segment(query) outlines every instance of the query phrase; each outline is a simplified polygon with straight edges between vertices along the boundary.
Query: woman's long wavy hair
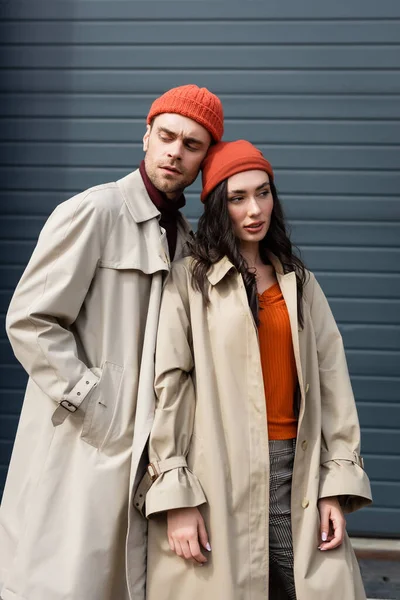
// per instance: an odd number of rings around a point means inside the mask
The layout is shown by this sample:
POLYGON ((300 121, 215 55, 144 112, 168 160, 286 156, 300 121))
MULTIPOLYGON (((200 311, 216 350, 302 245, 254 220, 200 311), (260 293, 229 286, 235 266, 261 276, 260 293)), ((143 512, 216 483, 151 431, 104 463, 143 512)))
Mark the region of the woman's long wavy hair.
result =
MULTIPOLYGON (((218 185, 208 196, 205 203, 205 210, 199 220, 197 232, 193 239, 189 242, 189 252, 194 259, 191 276, 193 288, 201 292, 206 303, 209 304, 207 273, 211 266, 226 256, 242 276, 244 283, 250 307, 256 323, 258 324, 258 305, 256 279, 256 273, 248 267, 246 261, 240 252, 240 241, 234 234, 232 223, 228 210, 227 179, 218 185)), ((294 255, 292 244, 288 235, 281 203, 279 199, 275 185, 271 182, 271 191, 273 198, 273 205, 270 224, 267 234, 260 243, 260 252, 261 258, 265 264, 269 264, 267 252, 272 252, 281 262, 285 273, 295 271, 297 283, 297 299, 298 317, 301 328, 304 323, 302 305, 303 290, 306 279, 305 267, 300 258, 294 255)))

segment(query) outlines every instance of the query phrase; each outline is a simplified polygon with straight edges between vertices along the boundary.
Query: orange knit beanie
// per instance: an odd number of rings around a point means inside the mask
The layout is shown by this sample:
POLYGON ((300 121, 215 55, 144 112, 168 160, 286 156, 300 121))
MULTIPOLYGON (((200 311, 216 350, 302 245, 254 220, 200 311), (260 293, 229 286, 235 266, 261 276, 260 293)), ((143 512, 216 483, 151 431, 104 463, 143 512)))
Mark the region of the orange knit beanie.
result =
POLYGON ((222 104, 218 97, 205 88, 200 88, 195 85, 187 85, 171 89, 155 100, 152 105, 147 118, 147 124, 150 124, 153 118, 158 115, 164 113, 176 113, 194 120, 207 129, 211 135, 214 141, 219 142, 222 137, 224 129, 224 118, 222 104))
POLYGON ((221 182, 233 175, 244 171, 255 170, 261 170, 267 172, 272 182, 274 178, 273 170, 271 165, 263 156, 260 150, 244 139, 231 142, 221 142, 211 147, 202 164, 202 183, 203 187, 201 195, 201 201, 204 202, 211 191, 221 182))

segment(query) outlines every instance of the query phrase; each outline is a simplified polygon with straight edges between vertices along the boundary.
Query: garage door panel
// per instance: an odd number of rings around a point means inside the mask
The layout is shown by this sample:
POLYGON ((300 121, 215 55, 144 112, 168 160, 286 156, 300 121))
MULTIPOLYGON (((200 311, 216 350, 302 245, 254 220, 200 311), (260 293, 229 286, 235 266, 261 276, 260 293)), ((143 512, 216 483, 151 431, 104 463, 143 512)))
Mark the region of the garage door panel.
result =
MULTIPOLYGON (((349 70, 311 70, 289 69, 285 71, 264 70, 260 71, 245 69, 241 71, 217 69, 213 71, 199 69, 195 72, 197 85, 211 89, 218 94, 237 93, 239 78, 242 89, 251 94, 269 93, 272 89, 277 94, 307 94, 322 93, 373 94, 378 88, 382 94, 400 94, 400 82, 395 69, 362 71, 357 69, 349 70)), ((79 69, 71 70, 66 62, 66 67, 51 71, 51 78, 47 69, 34 69, 3 70, 0 80, 0 92, 65 92, 68 88, 80 93, 112 93, 116 88, 122 93, 149 93, 158 95, 169 88, 187 84, 193 77, 193 71, 189 69, 170 69, 143 71, 132 69, 79 69)))
POLYGON ((371 376, 375 375, 379 376, 380 375, 391 377, 395 377, 400 375, 400 351, 368 350, 347 350, 347 360, 350 373, 356 375, 367 375, 371 376))
POLYGON ((3 414, 0 420, 0 439, 13 442, 16 434, 19 419, 19 415, 5 415, 3 414))
POLYGON ((2 191, 3 202, 0 208, 0 215, 4 215, 21 216, 25 218, 27 216, 40 216, 45 220, 58 204, 83 190, 75 189, 69 192, 64 190, 44 190, 46 189, 34 190, 29 189, 23 190, 10 190, 2 191))
POLYGON ((400 238, 400 223, 357 223, 336 221, 332 222, 320 221, 314 221, 310 222, 302 221, 291 221, 291 226, 292 238, 295 244, 299 245, 303 244, 314 245, 333 245, 333 244, 349 246, 383 246, 396 245, 400 238))
POLYGON ((3 241, 0 240, 0 266, 4 265, 25 266, 28 262, 35 246, 34 241, 19 241, 15 242, 3 241))
MULTIPOLYGON (((292 241, 298 245, 324 245, 331 246, 335 244, 347 246, 381 246, 395 245, 400 238, 400 223, 350 223, 337 221, 333 222, 316 221, 312 222, 298 221, 291 221, 292 241)), ((0 220, 0 239, 37 239, 46 218, 27 215, 25 216, 3 216, 0 220)), ((380 288, 379 293, 385 294, 380 288)))
MULTIPOLYGON (((2 164, 7 165, 22 165, 31 166, 36 165, 67 166, 96 166, 125 168, 129 171, 133 165, 139 164, 143 157, 142 143, 138 142, 126 143, 54 142, 34 142, 4 143, 2 154, 2 164)), ((333 168, 356 169, 397 169, 399 161, 399 151, 396 146, 369 148, 362 146, 343 146, 331 147, 324 145, 271 145, 259 144, 259 148, 269 160, 275 169, 321 168, 328 169, 333 168)))
MULTIPOLYGON (((400 173, 392 171, 384 172, 350 172, 344 177, 339 177, 338 172, 321 170, 290 170, 276 169, 275 174, 277 186, 281 194, 301 192, 303 194, 309 192, 314 194, 323 193, 328 189, 336 189, 338 194, 345 194, 355 192, 359 193, 363 191, 370 194, 374 193, 379 194, 393 194, 393 189, 398 185, 400 189, 400 173)), ((0 184, 3 189, 34 189, 71 190, 82 189, 121 178, 127 174, 127 169, 95 167, 88 168, 84 167, 10 167, 0 168, 0 184)), ((200 182, 192 188, 195 193, 200 193, 200 182)))
POLYGON ((364 376, 354 375, 351 377, 354 393, 357 401, 381 401, 399 403, 400 377, 364 376))
POLYGON ((0 281, 2 282, 2 286, 3 291, 6 290, 14 290, 22 274, 24 267, 14 267, 10 265, 0 265, 0 281))
POLYGON ((54 22, 38 21, 33 28, 30 23, 4 23, 0 25, 0 38, 3 44, 81 44, 86 45, 131 44, 135 46, 142 44, 148 44, 150 40, 156 40, 160 44, 204 44, 205 39, 210 44, 232 44, 232 39, 237 44, 264 44, 266 40, 266 29, 268 29, 268 44, 281 43, 284 38, 288 43, 305 44, 387 44, 400 42, 400 36, 397 23, 389 20, 355 22, 319 21, 270 21, 266 18, 248 22, 244 28, 242 22, 228 21, 221 28, 221 23, 209 21, 191 22, 190 27, 176 27, 175 23, 151 20, 138 22, 104 22, 94 21, 74 23, 74 28, 69 28, 62 22, 54 22))
POLYGON ((16 360, 10 344, 8 339, 0 339, 0 363, 4 366, 10 365, 14 365, 16 360))
MULTIPOLYGON (((21 389, 22 390, 10 390, 5 388, 7 382, 3 380, 2 387, 6 389, 0 388, 0 397, 1 415, 19 415, 22 407, 25 392, 21 389)), ((25 381, 26 377, 24 377, 23 382, 25 381)))
POLYGON ((381 428, 362 428, 361 434, 362 436, 362 453, 380 455, 387 455, 391 454, 396 456, 400 456, 400 430, 381 428))
POLYGON ((249 69, 254 70, 285 69, 364 69, 368 64, 368 69, 396 69, 398 65, 398 55, 396 45, 381 45, 373 47, 369 45, 322 45, 317 49, 312 45, 290 45, 290 40, 284 45, 263 44, 253 45, 248 44, 240 45, 236 40, 231 44, 205 45, 173 45, 161 44, 147 45, 145 49, 123 45, 56 45, 43 46, 33 45, 20 45, 3 46, 0 56, 0 68, 63 68, 67 64, 69 69, 170 69, 172 64, 174 69, 249 69))
POLYGON ((346 515, 347 525, 347 529, 351 535, 366 535, 370 537, 382 537, 382 532, 385 532, 384 537, 397 537, 400 530, 400 514, 398 509, 378 508, 373 507, 368 507, 349 515, 346 515))
POLYGON ((398 475, 400 467, 400 456, 385 456, 374 454, 367 454, 364 450, 362 438, 362 455, 364 459, 364 463, 365 469, 370 479, 376 481, 380 480, 383 481, 387 481, 398 482, 398 475))
POLYGON ((376 482, 372 481, 371 484, 372 495, 373 495, 374 506, 384 508, 397 508, 400 504, 400 482, 384 482, 380 481, 376 482))
POLYGON ((13 441, 5 440, 0 440, 0 465, 8 465, 9 461, 10 461, 13 444, 13 441))
MULTIPOLYGON (((362 250, 354 249, 350 252, 343 249, 325 248, 313 249, 301 247, 301 251, 306 263, 310 269, 316 271, 321 267, 337 271, 343 270, 350 271, 358 270, 363 271, 378 271, 395 272, 400 270, 399 254, 400 250, 386 250, 381 255, 375 248, 375 255, 372 250, 362 250), (346 265, 342 259, 348 260, 346 265)), ((338 321, 347 322, 354 320, 359 323, 360 318, 354 319, 355 315, 366 315, 370 321, 376 309, 378 322, 386 323, 389 315, 378 314, 378 309, 384 306, 390 311, 390 315, 396 312, 396 305, 387 300, 382 300, 380 306, 374 304, 375 300, 363 302, 359 313, 355 312, 357 307, 350 303, 346 304, 346 308, 352 309, 351 317, 343 313, 341 301, 333 300, 337 305, 336 317, 338 321)), ((33 241, 0 241, 0 264, 23 265, 27 263, 35 245, 33 241)), ((399 323, 399 316, 392 322, 399 323)))
MULTIPOLYGON (((299 194, 293 195, 284 193, 282 200, 286 214, 289 220, 321 219, 348 220, 363 222, 368 221, 389 221, 400 220, 400 203, 397 197, 389 197, 347 196, 339 195, 333 196, 319 195, 315 197, 299 194)), ((61 190, 8 190, 2 192, 4 201, 0 209, 0 214, 23 215, 41 215, 46 218, 57 204, 82 191, 75 186, 71 191, 61 190)), ((204 209, 203 205, 200 201, 198 192, 193 192, 194 186, 191 186, 190 191, 185 194, 187 205, 184 210, 185 214, 195 219, 199 218, 204 209)))
POLYGON ((363 272, 400 273, 400 249, 394 248, 361 248, 354 248, 311 246, 300 246, 301 253, 308 267, 313 271, 323 270, 325 271, 352 272, 356 271, 363 272))
MULTIPOLYGON (((8 290, 0 289, 0 315, 4 315, 7 311, 11 300, 12 295, 14 290, 12 289, 8 290)), ((1 357, 6 355, 7 351, 2 348, 1 343, 2 345, 1 338, 4 336, 5 332, 3 331, 0 336, 0 361, 1 357)), ((1 321, 0 322, 2 325, 1 321)))
MULTIPOLYGON (((27 381, 27 376, 24 370, 21 365, 17 364, 15 360, 14 365, 0 365, 0 380, 2 383, 2 389, 13 390, 18 390, 20 391, 25 389, 27 381)), ((0 462, 1 465, 1 459, 0 462)))
POLYGON ((345 297, 371 298, 371 283, 373 282, 375 286, 375 297, 400 299, 400 274, 365 273, 325 272, 315 271, 314 273, 317 279, 327 296, 332 297, 336 296, 345 297))
MULTIPOLYGON (((327 119, 306 119, 302 120, 266 119, 249 120, 236 118, 225 122, 225 139, 247 138, 253 143, 265 147, 275 144, 322 144, 328 147, 327 151, 333 153, 335 149, 329 149, 330 144, 375 144, 394 144, 400 133, 400 124, 397 120, 387 121, 354 121, 327 119)), ((100 119, 90 118, 7 118, 2 122, 2 135, 4 140, 14 141, 69 142, 106 142, 115 144, 122 143, 140 143, 145 129, 145 115, 148 111, 149 107, 141 118, 104 118, 100 119)), ((355 147, 354 152, 360 154, 360 150, 355 147)), ((67 147, 63 146, 62 152, 66 152, 67 147)), ((336 186, 334 192, 339 193, 336 186)), ((325 192, 332 190, 326 188, 325 192)), ((351 172, 345 174, 351 176, 351 172)), ((296 164, 290 166, 295 168, 296 164)), ((344 177, 342 172, 340 178, 344 177)))
MULTIPOLYGON (((56 5, 52 0, 36 0, 34 7, 28 2, 7 5, 7 10, 3 12, 8 19, 27 19, 36 21, 46 19, 57 20, 70 20, 72 16, 77 20, 110 20, 110 15, 115 20, 153 19, 157 14, 157 19, 182 20, 211 20, 215 19, 227 21, 226 6, 223 2, 204 1, 200 3, 194 1, 186 2, 183 6, 181 1, 171 0, 167 4, 162 1, 137 0, 134 4, 121 0, 105 0, 101 3, 83 2, 79 1, 56 5)), ((316 4, 311 0, 303 0, 301 5, 295 0, 287 0, 284 4, 278 3, 267 4, 255 2, 244 3, 234 2, 230 3, 229 20, 258 19, 304 20, 329 19, 351 19, 360 20, 359 3, 337 0, 334 4, 326 5, 316 4)), ((378 4, 372 0, 363 0, 362 9, 362 19, 375 18, 382 19, 400 17, 400 10, 396 3, 390 2, 378 4)))
MULTIPOLYGON (((340 194, 331 195, 319 194, 313 196, 302 192, 294 193, 283 192, 279 184, 279 192, 284 209, 289 222, 306 219, 311 221, 324 219, 341 220, 356 222, 375 221, 389 221, 400 220, 400 203, 397 197, 363 195, 363 196, 354 195, 348 196, 340 194)), ((196 218, 200 217, 203 211, 203 206, 199 199, 199 194, 190 191, 184 195, 188 201, 184 212, 196 218)), ((12 202, 19 208, 21 201, 17 198, 12 202)), ((192 186, 190 190, 196 189, 192 186)))
POLYGON ((400 429, 400 404, 395 404, 382 402, 376 401, 378 402, 357 402, 357 405, 360 422, 363 427, 386 427, 389 422, 391 427, 400 429))
POLYGON ((400 324, 400 301, 394 300, 388 300, 348 299, 331 298, 329 301, 332 311, 337 321, 344 323, 353 322, 373 323, 392 324, 390 323, 400 324))
POLYGON ((343 337, 344 343, 346 350, 355 349, 368 349, 397 350, 400 346, 400 326, 391 324, 385 325, 376 325, 364 324, 360 325, 339 323, 339 328, 343 337))
MULTIPOLYGON (((400 119, 400 104, 396 96, 358 95, 315 95, 308 93, 279 95, 270 91, 263 94, 250 95, 240 89, 229 95, 219 94, 223 104, 226 123, 241 118, 249 120, 256 119, 287 119, 382 119, 382 115, 391 120, 400 119)), ((0 94, 0 113, 5 117, 29 117, 64 118, 111 118, 138 119, 142 122, 156 96, 152 94, 137 94, 133 93, 119 94, 112 93, 86 94, 76 94, 73 90, 58 94, 22 93, 0 94)), ((129 141, 136 141, 133 136, 129 141)), ((36 30, 29 26, 32 31, 36 30)))

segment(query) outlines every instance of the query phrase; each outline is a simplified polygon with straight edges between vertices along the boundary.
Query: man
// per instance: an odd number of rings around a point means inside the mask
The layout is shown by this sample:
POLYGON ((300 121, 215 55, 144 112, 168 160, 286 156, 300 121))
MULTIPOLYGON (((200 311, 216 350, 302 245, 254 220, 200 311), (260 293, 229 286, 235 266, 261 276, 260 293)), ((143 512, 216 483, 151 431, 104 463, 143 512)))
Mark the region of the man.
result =
POLYGON ((194 181, 211 142, 220 140, 223 133, 223 111, 219 99, 204 88, 190 85, 170 90, 152 103, 142 144, 146 154, 140 168, 119 181, 92 188, 59 205, 47 221, 31 259, 13 297, 7 318, 7 330, 16 356, 30 375, 0 513, 0 565, 1 597, 6 600, 144 600, 146 522, 134 508, 132 498, 146 465, 145 448, 154 413, 153 378, 153 358, 162 282, 172 258, 180 258, 189 227, 178 209, 184 205, 183 189, 194 181))

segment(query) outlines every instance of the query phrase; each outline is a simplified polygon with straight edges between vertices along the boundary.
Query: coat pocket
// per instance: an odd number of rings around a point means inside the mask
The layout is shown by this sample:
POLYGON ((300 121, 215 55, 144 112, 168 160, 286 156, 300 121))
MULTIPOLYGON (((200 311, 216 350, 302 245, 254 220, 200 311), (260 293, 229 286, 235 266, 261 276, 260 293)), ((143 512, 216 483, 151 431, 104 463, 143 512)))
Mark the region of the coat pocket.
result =
POLYGON ((101 449, 106 443, 116 407, 124 368, 111 362, 106 361, 103 366, 99 382, 92 392, 89 397, 82 428, 81 439, 87 443, 97 448, 101 449))

